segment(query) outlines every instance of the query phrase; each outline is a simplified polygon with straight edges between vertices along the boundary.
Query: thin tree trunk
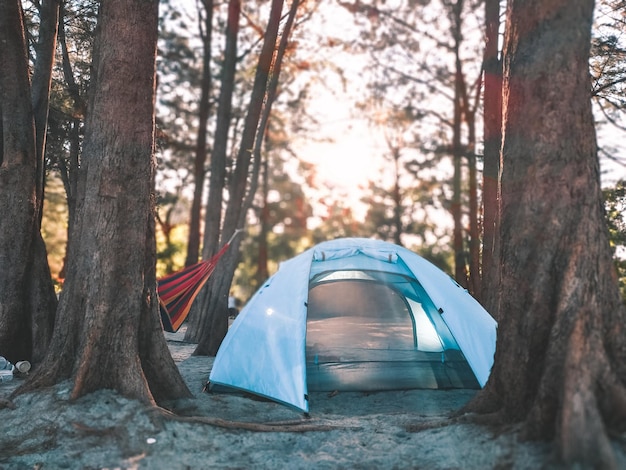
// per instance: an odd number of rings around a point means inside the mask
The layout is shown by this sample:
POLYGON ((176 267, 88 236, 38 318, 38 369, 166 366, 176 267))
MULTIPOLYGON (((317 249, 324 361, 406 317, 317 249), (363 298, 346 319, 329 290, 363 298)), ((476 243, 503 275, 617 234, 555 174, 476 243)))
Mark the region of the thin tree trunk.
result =
POLYGON ((200 251, 200 224, 202 200, 204 192, 204 184, 206 171, 205 166, 207 155, 207 126, 211 105, 212 76, 210 67, 212 56, 212 40, 213 0, 203 0, 206 17, 204 21, 204 26, 200 23, 200 30, 203 47, 203 64, 201 86, 201 93, 198 115, 199 119, 194 164, 194 191, 190 216, 188 244, 185 265, 189 266, 198 262, 200 251))
MULTIPOLYGON (((271 141, 268 128, 272 107, 278 93, 279 78, 283 60, 289 41, 301 0, 293 0, 291 5, 290 10, 281 38, 274 62, 273 71, 268 87, 267 97, 261 120, 254 150, 255 161, 253 172, 252 181, 258 181, 261 164, 263 168, 263 179, 262 183, 263 199, 263 206, 261 210, 261 233, 259 237, 259 256, 256 276, 259 287, 269 276, 268 265, 268 243, 267 236, 270 230, 268 197, 269 191, 269 155, 271 151, 271 141), (267 157, 263 159, 261 151, 264 141, 265 143, 267 157)), ((253 182, 244 205, 245 210, 252 207, 254 196, 256 192, 256 186, 253 182)), ((240 227, 245 224, 245 214, 241 219, 240 227)))
POLYGON ((262 195, 262 206, 260 212, 260 225, 259 242, 257 262, 256 278, 257 286, 261 286, 269 276, 268 263, 268 234, 270 230, 268 194, 269 194, 269 166, 267 157, 263 162, 262 195))
POLYGON ((57 31, 59 19, 60 0, 42 0, 40 8, 40 17, 39 32, 36 48, 36 60, 32 80, 32 98, 36 132, 36 148, 37 154, 39 187, 38 188, 38 199, 43 207, 44 175, 44 157, 46 141, 49 101, 52 78, 52 70, 54 62, 57 38, 57 31))
MULTIPOLYGON (((235 167, 229 190, 229 200, 224 219, 222 234, 222 240, 225 241, 233 235, 244 219, 246 210, 246 196, 251 159, 264 103, 267 97, 269 79, 279 29, 283 0, 273 0, 268 25, 258 63, 248 111, 245 121, 235 167)), ((209 286, 208 305, 206 309, 205 326, 200 329, 200 339, 194 355, 215 355, 227 331, 228 325, 228 314, 227 299, 238 260, 240 240, 239 236, 232 244, 230 249, 222 258, 220 272, 215 273, 209 286)), ((258 183, 253 181, 254 186, 258 183)))
POLYGON ((468 244, 469 252, 469 274, 468 291, 480 302, 481 288, 480 257, 480 240, 478 198, 477 169, 477 160, 475 152, 476 146, 476 122, 475 117, 480 99, 481 81, 480 76, 474 88, 475 92, 472 102, 470 102, 470 96, 467 89, 467 85, 465 77, 462 78, 462 112, 467 128, 467 137, 466 156, 468 163, 469 198, 469 208, 468 212, 469 224, 469 240, 468 244))
POLYGON ((453 6, 453 19, 454 23, 453 30, 455 62, 454 91, 453 141, 452 145, 453 165, 453 197, 452 206, 453 224, 453 245, 455 264, 454 268, 456 282, 467 288, 467 275, 465 254, 463 238, 462 215, 462 164, 463 150, 461 144, 462 98, 463 75, 460 57, 461 29, 461 16, 463 1, 459 0, 453 6))
POLYGON ((481 291, 481 301, 487 310, 497 316, 496 293, 497 254, 496 249, 496 223, 498 211, 498 177, 500 169, 500 157, 502 113, 501 99, 502 95, 502 66, 498 56, 498 40, 500 20, 500 0, 485 0, 485 13, 486 39, 483 63, 484 79, 484 117, 483 121, 484 131, 484 157, 482 191, 483 213, 483 242, 481 272, 482 276, 481 291))
MULTIPOLYGON (((40 228, 45 190, 45 162, 46 138, 48 126, 49 101, 57 39, 57 31, 59 22, 60 0, 45 0, 41 2, 39 32, 36 49, 36 60, 32 78, 32 98, 36 136, 37 167, 37 195, 40 228)), ((33 363, 39 363, 43 358, 51 338, 54 324, 54 316, 57 304, 49 267, 46 248, 42 238, 36 235, 31 264, 33 271, 37 273, 33 278, 33 291, 30 296, 30 301, 33 309, 32 328, 33 337, 32 357, 33 363)))
POLYGON ((473 144, 468 147, 469 152, 468 157, 469 201, 469 280, 468 287, 469 291, 476 299, 480 301, 481 291, 480 256, 479 216, 478 211, 478 190, 477 177, 476 156, 473 151, 474 147, 473 144))
MULTIPOLYGON (((221 77, 221 87, 218 105, 214 144, 211 159, 208 197, 205 214, 205 230, 203 242, 202 259, 209 259, 219 251, 220 234, 222 225, 223 199, 223 194, 226 181, 226 168, 229 128, 231 124, 232 105, 237 59, 237 46, 241 8, 241 0, 230 0, 229 4, 226 34, 225 57, 221 77)), ((207 305, 215 274, 209 280, 196 300, 190 312, 184 341, 193 342, 199 342, 202 329, 206 328, 207 305)), ((223 269, 223 264, 221 260, 219 270, 223 269)))
POLYGON ((65 10, 63 3, 62 2, 60 9, 58 32, 58 40, 61 47, 62 63, 63 76, 65 80, 68 93, 72 99, 72 103, 74 118, 84 118, 86 109, 86 102, 80 94, 80 89, 78 84, 75 80, 66 40, 65 30, 64 26, 65 10))
MULTIPOLYGON (((67 161, 62 159, 58 162, 66 194, 68 209, 68 218, 66 254, 72 244, 71 235, 76 213, 81 144, 80 132, 82 123, 85 117, 86 105, 84 98, 80 95, 80 89, 75 79, 67 45, 64 26, 65 10, 62 2, 60 9, 58 32, 59 45, 61 46, 62 68, 67 91, 72 99, 73 116, 69 124, 68 141, 69 148, 67 161)), ((67 256, 61 272, 65 279, 67 256)))
POLYGON ((400 150, 399 145, 392 146, 392 157, 394 161, 394 177, 393 192, 392 196, 394 205, 393 206, 393 225, 394 229, 393 231, 394 243, 397 245, 402 245, 401 236, 403 232, 402 217, 401 219, 402 211, 402 206, 400 182, 400 167, 399 163, 400 159, 400 150))

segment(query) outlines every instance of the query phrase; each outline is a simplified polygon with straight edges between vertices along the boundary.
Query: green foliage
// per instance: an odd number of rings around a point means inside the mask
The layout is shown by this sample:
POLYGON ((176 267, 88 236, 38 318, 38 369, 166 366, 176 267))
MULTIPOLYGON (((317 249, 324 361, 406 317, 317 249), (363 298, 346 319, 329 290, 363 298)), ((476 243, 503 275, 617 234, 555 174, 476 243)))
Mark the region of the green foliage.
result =
POLYGON ((175 192, 164 191, 158 194, 156 208, 156 232, 157 254, 157 278, 176 271, 183 268, 185 263, 188 232, 188 221, 190 201, 183 197, 180 188, 175 192))
POLYGON ((608 228, 611 247, 613 251, 615 263, 619 280, 619 284, 623 299, 626 301, 626 180, 621 180, 613 187, 604 190, 605 208, 605 214, 608 228))
POLYGON ((170 230, 166 237, 162 228, 158 228, 156 233, 157 253, 157 262, 156 266, 157 278, 159 278, 183 268, 185 263, 185 258, 187 242, 188 225, 175 225, 170 230))
POLYGON ((345 206, 343 202, 335 200, 331 200, 324 203, 325 207, 326 213, 322 215, 320 224, 313 229, 312 234, 312 244, 316 244, 331 239, 343 237, 367 237, 372 235, 372 233, 367 233, 364 224, 356 219, 351 208, 345 206))

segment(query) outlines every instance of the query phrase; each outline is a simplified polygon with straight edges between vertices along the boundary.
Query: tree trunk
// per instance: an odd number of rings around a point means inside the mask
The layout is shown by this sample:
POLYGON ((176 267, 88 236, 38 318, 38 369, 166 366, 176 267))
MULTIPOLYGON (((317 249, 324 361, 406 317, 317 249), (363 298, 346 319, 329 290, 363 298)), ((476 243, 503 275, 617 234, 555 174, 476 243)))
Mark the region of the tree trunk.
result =
POLYGON ((495 363, 489 382, 472 406, 478 410, 489 401, 506 421, 523 421, 526 438, 554 438, 565 464, 581 468, 617 468, 606 428, 623 428, 626 421, 626 310, 620 298, 604 219, 598 160, 591 103, 588 64, 594 0, 513 0, 508 3, 504 59, 504 126, 501 184, 500 255, 498 300, 500 315, 495 363))
POLYGON ((269 191, 269 166, 267 157, 263 162, 262 193, 262 206, 260 210, 260 229, 258 241, 257 269, 255 275, 257 286, 261 286, 269 276, 268 261, 268 235, 270 231, 270 212, 268 199, 269 191))
POLYGON ((481 301, 480 251, 478 202, 478 188, 477 177, 476 156, 473 151, 474 145, 467 147, 471 153, 468 156, 469 203, 469 275, 468 290, 477 300, 481 301))
POLYGON ((401 235, 403 233, 402 214, 403 209, 400 182, 400 160, 401 154, 399 145, 394 145, 390 145, 391 155, 394 164, 393 175, 394 178, 392 191, 393 209, 392 229, 393 237, 393 242, 397 245, 402 245, 401 235))
POLYGON ((44 155, 45 151, 49 105, 49 100, 52 78, 52 71, 55 55, 60 5, 60 0, 43 0, 40 6, 40 16, 39 33, 36 48, 36 60, 33 73, 32 84, 32 99, 36 133, 36 146, 38 166, 38 192, 38 196, 41 206, 43 206, 44 174, 44 155))
MULTIPOLYGON (((40 230, 45 190, 45 168, 46 136, 48 129, 49 100, 52 78, 52 72, 55 56, 60 7, 60 0, 46 0, 41 2, 39 32, 36 49, 36 59, 32 79, 32 100, 34 116, 36 137, 37 169, 37 198, 39 205, 38 231, 40 230)), ((36 234, 32 255, 33 287, 30 298, 34 315, 32 319, 32 332, 33 338, 32 357, 33 363, 39 363, 43 359, 52 334, 57 303, 47 258, 46 248, 42 238, 36 234)))
MULTIPOLYGON (((221 77, 221 86, 218 106, 215 137, 211 159, 208 198, 206 208, 204 241, 202 253, 202 258, 208 260, 219 251, 220 232, 222 227, 223 195, 226 179, 226 166, 229 128, 231 123, 231 113, 237 61, 237 47, 241 6, 240 0, 230 0, 229 4, 226 34, 225 57, 221 77)), ((207 328, 206 321, 207 314, 206 307, 213 280, 213 275, 202 290, 190 311, 187 330, 185 334, 185 341, 192 342, 198 342, 202 331, 207 328)))
POLYGON ((211 105, 210 101, 212 88, 211 59, 213 4, 213 0, 204 0, 203 3, 206 15, 203 27, 200 23, 200 31, 203 47, 201 91, 198 118, 198 132, 194 163, 194 194, 191 208, 187 254, 185 265, 190 266, 198 262, 200 251, 200 225, 202 198, 204 193, 205 169, 205 164, 207 156, 207 126, 211 105))
POLYGON ((462 164, 463 150, 461 144, 462 102, 462 95, 463 77, 460 56, 461 32, 463 1, 459 0, 452 5, 453 25, 452 33, 454 41, 455 67, 454 84, 454 101, 453 134, 452 152, 453 158, 453 191, 452 212, 454 225, 453 230, 453 245, 455 264, 454 269, 456 281, 464 287, 468 286, 466 263, 466 258, 463 239, 462 214, 462 199, 461 195, 462 187, 462 164))
MULTIPOLYGON (((271 140, 269 136, 268 124, 271 114, 272 107, 278 93, 279 79, 283 61, 300 3, 300 0, 293 0, 274 62, 273 71, 268 88, 266 103, 263 112, 254 150, 255 162, 252 181, 258 181, 258 175, 262 164, 263 168, 262 194, 263 200, 260 217, 261 225, 259 240, 258 268, 256 274, 257 285, 259 286, 269 277, 268 262, 268 235, 270 228, 270 219, 268 198, 269 192, 269 155, 271 151, 271 140), (267 158, 262 158, 261 149, 264 141, 267 158)), ((252 207, 256 185, 252 186, 245 203, 247 207, 252 207)))
POLYGON ((191 395, 171 358, 160 325, 156 292, 153 174, 155 66, 158 14, 158 0, 128 3, 122 0, 110 0, 100 5, 83 155, 78 192, 77 218, 73 227, 66 281, 50 348, 40 368, 17 392, 57 383, 69 377, 73 380, 72 399, 102 388, 113 389, 124 395, 147 403, 191 395))
POLYGON ((464 121, 467 127, 467 137, 466 156, 468 163, 469 201, 468 213, 469 223, 469 240, 468 244, 469 252, 469 275, 468 290, 477 300, 481 301, 480 247, 478 197, 477 166, 477 160, 475 152, 476 146, 476 113, 480 99, 480 77, 474 89, 475 91, 470 102, 470 95, 467 88, 466 78, 463 76, 462 98, 464 121))
MULTIPOLYGON (((75 79, 67 45, 64 25, 65 11, 63 4, 60 9, 58 33, 59 44, 61 48, 62 68, 67 90, 72 99, 72 106, 73 116, 68 124, 69 128, 67 139, 68 143, 68 158, 59 160, 59 167, 66 193, 68 212, 68 220, 66 252, 71 245, 71 235, 75 218, 77 204, 78 180, 80 161, 81 142, 80 133, 86 110, 86 104, 84 99, 80 94, 80 88, 75 79)), ((64 279, 66 270, 65 262, 62 271, 64 279)))
POLYGON ((498 209, 498 178, 500 166, 500 157, 502 113, 502 66, 498 56, 498 44, 500 20, 500 0, 485 0, 485 20, 486 38, 483 62, 484 79, 484 117, 483 121, 484 131, 484 156, 482 194, 483 212, 483 243, 481 269, 481 302, 488 311, 497 314, 496 291, 497 268, 496 263, 496 224, 498 209))
MULTIPOLYGON (((247 209, 246 198, 250 163, 264 103, 267 96, 268 84, 280 22, 283 0, 273 0, 268 25, 258 63, 252 92, 232 179, 230 183, 228 204, 224 218, 222 237, 223 242, 230 238, 243 223, 247 209)), ((195 355, 215 355, 227 331, 228 325, 228 314, 227 301, 235 270, 238 263, 240 239, 238 236, 221 260, 221 270, 215 272, 209 284, 208 305, 203 309, 206 313, 205 328, 201 328, 198 346, 194 352, 195 355)), ((277 75, 280 71, 274 71, 277 75)))
POLYGON ((49 342, 57 302, 49 272, 45 247, 39 230, 41 195, 38 172, 44 165, 37 157, 34 116, 32 106, 24 25, 20 1, 0 2, 0 61, 3 65, 0 69, 0 202, 0 276, 0 354, 13 362, 26 359, 36 363, 40 361, 49 342))

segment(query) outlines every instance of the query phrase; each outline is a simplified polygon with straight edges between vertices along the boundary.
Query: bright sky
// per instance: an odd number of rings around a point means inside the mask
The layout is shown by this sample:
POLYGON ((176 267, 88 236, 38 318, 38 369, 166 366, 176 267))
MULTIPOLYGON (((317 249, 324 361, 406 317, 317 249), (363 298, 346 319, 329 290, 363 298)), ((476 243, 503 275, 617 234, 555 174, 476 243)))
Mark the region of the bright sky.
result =
POLYGON ((348 195, 356 205, 370 179, 375 179, 381 168, 381 153, 385 151, 380 141, 364 119, 358 119, 351 115, 351 102, 321 91, 321 96, 316 101, 315 108, 309 111, 318 116, 322 125, 316 136, 316 140, 298 141, 295 146, 302 159, 316 165, 317 173, 316 183, 321 186, 326 185, 332 187, 338 195, 348 195))
MULTIPOLYGON (((300 156, 305 160, 317 165, 318 182, 324 181, 335 189, 336 194, 347 195, 355 206, 361 205, 358 201, 369 181, 378 179, 382 170, 383 161, 382 156, 387 150, 380 133, 369 127, 364 118, 358 118, 349 97, 341 84, 336 80, 334 90, 325 89, 320 86, 314 95, 315 99, 309 107, 309 113, 318 116, 322 126, 314 141, 298 141, 295 146, 300 156)), ((621 158, 622 165, 606 159, 601 159, 602 176, 604 184, 614 184, 617 180, 626 178, 626 146, 624 142, 624 134, 609 126, 599 129, 598 135, 599 145, 607 147, 613 147, 621 158)), ((313 27, 321 37, 337 37, 346 39, 355 34, 353 29, 349 27, 352 23, 349 12, 330 3, 325 8, 331 8, 330 12, 326 9, 320 9, 310 21, 317 23, 313 27)), ((353 94, 354 98, 364 99, 367 92, 362 89, 363 61, 345 52, 334 51, 335 56, 325 57, 333 60, 343 68, 348 77, 348 88, 353 94)), ((328 53, 322 46, 316 53, 324 57, 328 53)))
MULTIPOLYGON (((368 185, 369 181, 378 179, 383 165, 382 154, 386 151, 380 134, 370 127, 362 111, 355 108, 355 100, 363 101, 367 96, 363 79, 364 58, 336 47, 321 47, 315 45, 313 60, 331 62, 343 71, 345 83, 330 66, 321 72, 326 86, 318 82, 312 84, 311 100, 307 112, 316 117, 320 124, 313 137, 306 137, 295 141, 294 146, 300 158, 316 166, 316 184, 336 199, 343 202, 347 199, 356 217, 361 219, 365 214, 366 208, 359 201, 368 185)), ((359 33, 351 25, 353 20, 350 13, 331 2, 318 10, 308 21, 305 30, 315 30, 317 37, 331 40, 346 41, 359 33)))
MULTIPOLYGON (((316 83, 311 94, 314 98, 309 105, 308 113, 316 116, 321 125, 314 136, 298 139, 295 135, 294 148, 302 159, 317 166, 316 184, 322 188, 332 188, 332 196, 343 201, 348 200, 357 218, 364 216, 365 208, 359 201, 370 180, 378 180, 384 169, 384 161, 382 157, 387 151, 380 132, 370 127, 360 111, 354 109, 353 100, 359 98, 363 100, 367 93, 362 87, 363 60, 337 48, 317 47, 314 52, 316 59, 332 61, 343 69, 347 80, 347 90, 336 75, 332 71, 325 77, 332 89, 327 89, 316 83)), ((356 34, 355 29, 348 27, 353 23, 349 12, 330 3, 318 10, 309 21, 315 23, 307 28, 314 28, 319 37, 347 39, 356 34)), ((603 180, 609 184, 626 177, 626 167, 607 161, 602 161, 603 180)), ((598 135, 601 146, 608 142, 621 146, 620 155, 626 160, 626 150, 623 143, 623 133, 616 139, 610 132, 604 131, 598 135)))

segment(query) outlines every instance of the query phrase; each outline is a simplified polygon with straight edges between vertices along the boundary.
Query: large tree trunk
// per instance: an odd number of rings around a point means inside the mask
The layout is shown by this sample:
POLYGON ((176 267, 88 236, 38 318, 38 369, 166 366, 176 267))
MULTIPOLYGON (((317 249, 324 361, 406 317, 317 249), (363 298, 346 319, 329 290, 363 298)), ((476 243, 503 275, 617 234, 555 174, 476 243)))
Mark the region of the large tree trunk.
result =
POLYGON ((160 326, 156 293, 153 184, 154 164, 153 156, 155 65, 158 12, 158 1, 126 2, 122 0, 111 0, 100 4, 92 78, 78 196, 77 216, 73 227, 66 281, 50 348, 41 367, 17 392, 57 383, 69 377, 73 380, 72 398, 76 398, 102 388, 114 389, 126 396, 139 399, 147 403, 191 395, 183 381, 169 352, 160 326))
POLYGON ((24 27, 20 3, 16 0, 0 2, 0 84, 0 214, 0 304, 0 354, 14 361, 28 359, 36 363, 40 361, 50 340, 56 305, 56 299, 48 267, 46 250, 39 229, 41 202, 41 188, 38 172, 43 166, 43 161, 38 158, 35 141, 35 125, 32 105, 24 27))
POLYGON ((626 422, 626 311, 619 295, 604 216, 593 117, 591 108, 588 63, 594 2, 590 0, 513 0, 508 3, 504 59, 504 124, 501 188, 499 316, 498 343, 493 371, 486 388, 473 404, 476 409, 488 403, 508 421, 523 421, 526 437, 555 439, 561 456, 568 465, 580 464, 582 468, 616 468, 606 427, 623 427, 626 422))

